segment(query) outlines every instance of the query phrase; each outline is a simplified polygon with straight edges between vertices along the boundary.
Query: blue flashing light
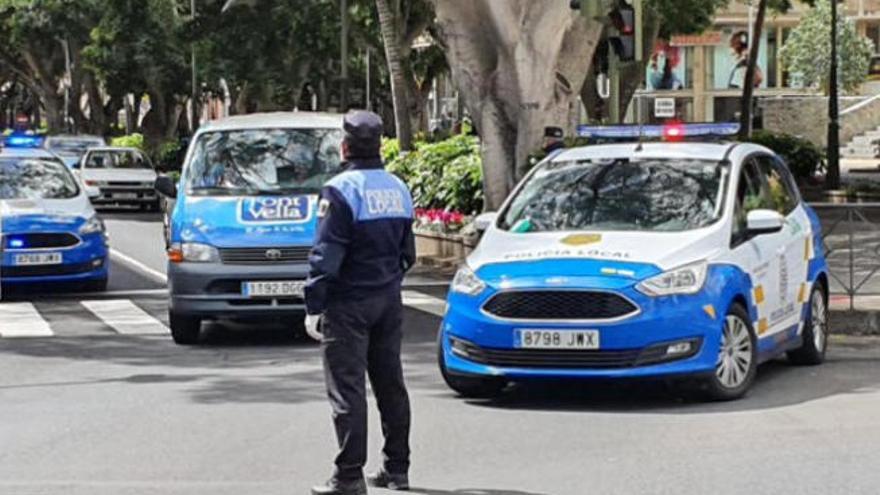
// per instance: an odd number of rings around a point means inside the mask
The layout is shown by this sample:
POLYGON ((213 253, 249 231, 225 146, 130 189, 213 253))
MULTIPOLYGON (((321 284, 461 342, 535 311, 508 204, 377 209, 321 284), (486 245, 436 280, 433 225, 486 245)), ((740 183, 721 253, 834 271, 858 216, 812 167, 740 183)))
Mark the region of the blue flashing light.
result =
POLYGON ((14 238, 9 240, 9 247, 15 249, 24 247, 25 242, 21 239, 16 239, 14 238))
POLYGON ((12 148, 38 148, 42 146, 43 138, 39 136, 28 135, 12 134, 5 139, 4 146, 12 148))
POLYGON ((598 126, 577 126, 577 136, 587 138, 629 140, 638 139, 640 135, 645 139, 670 137, 670 129, 674 129, 675 138, 716 137, 732 137, 738 134, 740 127, 738 123, 709 123, 687 124, 676 123, 668 125, 646 125, 640 126, 634 125, 598 126))

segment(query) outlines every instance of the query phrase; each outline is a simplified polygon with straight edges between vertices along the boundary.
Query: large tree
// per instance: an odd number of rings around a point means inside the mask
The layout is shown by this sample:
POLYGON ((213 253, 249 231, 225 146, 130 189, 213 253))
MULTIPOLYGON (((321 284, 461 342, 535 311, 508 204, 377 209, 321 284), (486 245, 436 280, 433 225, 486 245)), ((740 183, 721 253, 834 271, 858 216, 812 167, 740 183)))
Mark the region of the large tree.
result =
POLYGON ((531 0, 435 0, 438 36, 442 40, 453 76, 481 137, 486 205, 488 209, 497 209, 527 168, 529 154, 541 144, 543 127, 550 125, 566 125, 602 31, 601 23, 588 20, 569 8, 568 2, 538 2, 531 0))

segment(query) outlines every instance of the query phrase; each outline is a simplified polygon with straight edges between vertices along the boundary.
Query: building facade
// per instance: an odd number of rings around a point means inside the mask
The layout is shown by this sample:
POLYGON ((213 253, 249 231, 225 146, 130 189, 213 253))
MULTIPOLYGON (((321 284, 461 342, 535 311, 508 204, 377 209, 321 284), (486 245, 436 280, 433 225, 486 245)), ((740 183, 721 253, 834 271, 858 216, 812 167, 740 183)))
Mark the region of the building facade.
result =
MULTIPOLYGON (((702 34, 693 36, 674 36, 667 40, 658 40, 648 59, 646 74, 646 91, 639 93, 630 109, 628 120, 637 120, 639 112, 645 121, 655 120, 653 112, 655 98, 675 98, 678 118, 688 122, 731 121, 738 119, 739 104, 749 49, 751 19, 755 9, 735 0, 716 15, 712 27, 702 34)), ((777 14, 768 11, 759 49, 756 97, 799 96, 815 94, 815 90, 803 87, 784 67, 780 57, 780 50, 791 31, 810 7, 800 2, 794 2, 794 7, 787 13, 777 14)), ((855 22, 858 32, 873 42, 876 53, 880 53, 880 0, 848 0, 840 4, 841 13, 855 22)), ((880 92, 868 83, 862 90, 866 93, 880 92)))

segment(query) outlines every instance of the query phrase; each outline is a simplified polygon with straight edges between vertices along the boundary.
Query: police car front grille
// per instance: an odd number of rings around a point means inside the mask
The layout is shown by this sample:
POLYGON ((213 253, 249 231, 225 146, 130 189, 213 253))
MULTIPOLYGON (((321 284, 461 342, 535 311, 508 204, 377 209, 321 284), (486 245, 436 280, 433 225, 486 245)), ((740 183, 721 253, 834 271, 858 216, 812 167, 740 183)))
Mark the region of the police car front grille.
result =
POLYGON ((608 350, 585 351, 581 350, 549 350, 497 349, 483 348, 464 341, 458 341, 456 346, 465 358, 476 363, 490 366, 532 368, 558 368, 607 369, 629 368, 636 366, 642 353, 642 349, 608 350))
POLYGON ((269 248, 223 248, 219 250, 221 261, 225 264, 285 264, 304 263, 308 261, 308 256, 310 251, 310 247, 305 246, 301 247, 269 248))
POLYGON ((498 293, 482 306, 484 311, 499 318, 522 320, 604 320, 616 319, 637 313, 638 308, 627 299, 614 293, 590 291, 543 290, 545 291, 515 291, 498 293))
POLYGON ((38 249, 65 248, 77 245, 80 241, 76 235, 69 233, 29 233, 27 234, 7 234, 3 236, 3 244, 6 249, 38 249), (22 241, 22 247, 19 248, 10 244, 13 239, 22 241))

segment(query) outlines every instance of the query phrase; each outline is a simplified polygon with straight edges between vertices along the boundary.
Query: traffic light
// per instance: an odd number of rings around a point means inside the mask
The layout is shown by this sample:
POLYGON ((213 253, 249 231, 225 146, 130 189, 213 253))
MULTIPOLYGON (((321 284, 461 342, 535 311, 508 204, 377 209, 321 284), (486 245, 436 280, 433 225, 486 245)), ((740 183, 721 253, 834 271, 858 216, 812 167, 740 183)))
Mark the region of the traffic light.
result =
POLYGON ((628 62, 636 60, 636 13, 633 7, 621 0, 617 6, 613 8, 609 14, 610 23, 617 31, 616 35, 609 37, 609 41, 621 61, 628 62))

